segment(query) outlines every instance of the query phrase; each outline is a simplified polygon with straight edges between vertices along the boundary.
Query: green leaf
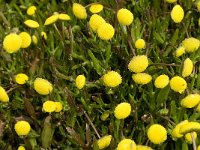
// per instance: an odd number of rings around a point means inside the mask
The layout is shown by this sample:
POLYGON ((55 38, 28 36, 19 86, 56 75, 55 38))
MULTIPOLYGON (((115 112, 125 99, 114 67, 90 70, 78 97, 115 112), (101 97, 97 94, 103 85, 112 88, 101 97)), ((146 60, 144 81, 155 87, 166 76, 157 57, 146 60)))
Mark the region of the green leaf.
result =
POLYGON ((167 100, 170 89, 170 86, 169 85, 165 87, 166 88, 161 89, 156 98, 156 101, 158 106, 162 103, 167 100))

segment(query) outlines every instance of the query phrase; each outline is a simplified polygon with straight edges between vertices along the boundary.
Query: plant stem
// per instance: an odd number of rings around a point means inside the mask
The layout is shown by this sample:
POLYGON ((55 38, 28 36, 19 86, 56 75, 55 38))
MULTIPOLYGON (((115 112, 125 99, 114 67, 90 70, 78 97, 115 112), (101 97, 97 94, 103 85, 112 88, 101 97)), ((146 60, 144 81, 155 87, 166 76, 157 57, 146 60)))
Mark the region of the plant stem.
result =
POLYGON ((195 141, 193 132, 190 133, 192 139, 193 149, 193 150, 197 150, 196 143, 195 141))

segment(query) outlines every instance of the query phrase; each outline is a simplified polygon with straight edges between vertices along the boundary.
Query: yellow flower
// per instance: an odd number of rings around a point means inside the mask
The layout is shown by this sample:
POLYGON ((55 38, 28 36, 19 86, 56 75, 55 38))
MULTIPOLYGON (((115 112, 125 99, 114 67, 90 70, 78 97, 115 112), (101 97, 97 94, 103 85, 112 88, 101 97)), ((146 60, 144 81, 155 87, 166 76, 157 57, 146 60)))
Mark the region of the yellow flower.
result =
POLYGON ((197 8, 200 13, 200 0, 197 4, 197 8))
POLYGON ((189 37, 191 38, 186 38, 186 39, 182 41, 182 44, 185 49, 186 52, 192 52, 196 51, 199 47, 200 45, 200 41, 197 39, 193 37, 189 37))
POLYGON ((150 75, 146 73, 136 73, 138 74, 134 74, 132 75, 132 79, 133 79, 135 83, 145 85, 143 84, 148 84, 152 79, 151 75, 150 75))
POLYGON ((118 104, 115 109, 114 112, 115 117, 118 119, 124 119, 128 117, 130 115, 131 111, 131 105, 128 103, 125 102, 118 104))
POLYGON ((53 86, 52 85, 48 80, 40 78, 36 78, 34 82, 34 88, 36 91, 38 93, 42 95, 47 95, 51 93, 53 89, 53 86))
POLYGON ((120 74, 114 71, 109 71, 108 73, 103 76, 103 81, 106 86, 111 87, 115 87, 122 83, 122 78, 120 74))
POLYGON ((181 106, 187 108, 192 108, 196 106, 196 104, 197 106, 200 101, 200 95, 198 94, 189 94, 189 95, 182 99, 181 102, 181 106))
POLYGON ((158 76, 155 80, 154 84, 156 88, 162 88, 166 87, 169 83, 169 77, 166 75, 162 75, 158 76))
POLYGON ((108 23, 104 23, 100 25, 97 30, 97 33, 100 39, 101 38, 103 40, 108 40, 112 38, 114 36, 115 32, 115 31, 112 25, 108 23))
POLYGON ((102 11, 103 9, 103 5, 99 4, 92 4, 89 9, 90 11, 90 12, 94 13, 98 13, 102 11))
POLYGON ((184 16, 184 12, 183 8, 179 5, 178 4, 174 6, 171 12, 171 16, 172 20, 176 23, 179 23, 183 20, 184 16))
POLYGON ((85 85, 86 81, 86 79, 84 75, 78 75, 76 78, 75 82, 76 86, 78 89, 82 89, 85 85))
POLYGON ((176 125, 174 129, 172 131, 172 137, 175 138, 179 138, 183 137, 183 134, 180 134, 180 130, 181 126, 188 123, 188 120, 185 120, 176 125))
POLYGON ((47 36, 46 32, 42 31, 41 34, 42 37, 46 40, 47 40, 47 36))
POLYGON ((128 65, 128 69, 133 72, 138 73, 143 72, 148 66, 148 59, 146 55, 140 55, 136 56, 133 56, 133 57, 129 63, 128 65))
POLYGON ((197 150, 200 150, 200 144, 197 148, 197 150))
POLYGON ((74 3, 72 8, 73 10, 73 14, 79 19, 86 19, 87 17, 87 15, 85 7, 84 8, 81 4, 75 3, 74 3))
POLYGON ((27 10, 27 14, 30 15, 34 15, 37 8, 34 6, 30 6, 27 10))
POLYGON ((117 147, 117 150, 136 150, 136 145, 134 141, 130 139, 124 139, 120 141, 117 147))
POLYGON ((193 70, 193 63, 188 57, 184 62, 183 66, 182 75, 183 77, 187 77, 187 76, 191 75, 191 74, 193 70))
POLYGON ((104 23, 106 23, 106 21, 100 16, 96 14, 94 14, 90 17, 89 24, 92 30, 96 32, 99 27, 100 26, 104 23))
POLYGON ((59 15, 57 14, 55 14, 51 16, 46 19, 44 25, 49 25, 55 23, 58 19, 59 15))
POLYGON ((154 150, 152 148, 144 145, 137 145, 137 150, 154 150))
POLYGON ((157 124, 152 124, 154 125, 151 125, 147 132, 147 135, 150 141, 155 144, 160 144, 164 142, 167 138, 167 132, 165 128, 161 125, 157 124))
POLYGON ((31 19, 27 20, 23 23, 26 25, 31 28, 38 28, 39 27, 39 23, 33 20, 29 20, 31 19))
POLYGON ((55 110, 55 112, 60 112, 61 111, 63 107, 61 102, 54 102, 56 107, 55 110))
POLYGON ((200 123, 196 122, 189 122, 181 126, 179 132, 181 133, 179 134, 184 134, 189 133, 195 131, 200 131, 200 123))
POLYGON ((182 56, 185 52, 185 48, 182 46, 178 48, 175 53, 176 57, 178 57, 182 56))
POLYGON ((34 35, 33 34, 32 39, 33 43, 36 45, 37 45, 38 41, 37 37, 34 35))
POLYGON ((170 85, 171 89, 175 91, 176 92, 183 93, 187 87, 187 83, 186 82, 183 78, 179 76, 177 76, 173 77, 170 81, 170 85))
POLYGON ((165 0, 166 2, 171 3, 177 2, 177 0, 165 0))
POLYGON ((42 109, 46 112, 50 113, 55 111, 56 109, 56 105, 54 101, 47 101, 43 103, 43 108, 42 109))
POLYGON ((118 10, 117 14, 117 18, 120 24, 121 23, 123 25, 127 25, 127 26, 131 24, 133 21, 133 17, 134 19, 132 12, 127 9, 121 8, 123 9, 118 10))
POLYGON ((58 17, 59 20, 67 20, 65 21, 70 20, 71 20, 70 16, 66 14, 59 14, 58 17))
POLYGON ((24 146, 19 146, 17 150, 26 150, 24 146))
POLYGON ((16 75, 15 78, 16 83, 21 84, 21 85, 26 83, 28 80, 29 79, 27 75, 23 73, 20 73, 16 75))
POLYGON ((17 134, 20 136, 24 135, 28 135, 30 131, 31 128, 29 123, 26 121, 19 121, 15 124, 14 128, 17 134))
POLYGON ((192 139, 191 134, 193 134, 194 139, 195 141, 197 137, 197 133, 196 132, 192 132, 192 133, 189 133, 185 134, 185 139, 187 143, 191 144, 192 143, 192 139))
POLYGON ((0 101, 3 102, 9 102, 9 98, 6 91, 5 90, 1 85, 0 87, 0 101))
POLYGON ((22 44, 22 40, 20 36, 14 33, 11 33, 5 37, 3 41, 3 47, 8 53, 12 53, 17 52, 20 48, 22 44))
POLYGON ((97 142, 99 149, 103 149, 109 146, 111 141, 112 137, 111 135, 107 135, 103 137, 98 140, 97 142))
POLYGON ((21 48, 26 48, 30 46, 31 42, 31 36, 26 32, 22 32, 18 35, 21 37, 22 41, 21 48))
POLYGON ((138 39, 137 41, 136 39, 135 46, 137 49, 141 49, 145 48, 145 41, 142 39, 138 39))

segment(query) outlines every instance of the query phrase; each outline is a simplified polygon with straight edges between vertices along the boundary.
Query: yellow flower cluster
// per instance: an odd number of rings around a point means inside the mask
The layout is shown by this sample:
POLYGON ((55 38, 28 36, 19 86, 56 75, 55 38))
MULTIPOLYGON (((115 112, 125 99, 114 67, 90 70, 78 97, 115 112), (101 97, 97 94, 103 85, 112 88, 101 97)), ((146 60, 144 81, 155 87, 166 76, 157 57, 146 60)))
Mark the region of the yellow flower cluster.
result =
POLYGON ((1 85, 0 87, 0 101, 3 102, 9 102, 9 97, 7 93, 3 87, 1 85))
POLYGON ((106 22, 100 15, 94 14, 90 17, 89 24, 92 30, 96 32, 99 27, 106 22))
POLYGON ((166 2, 170 3, 174 3, 178 0, 165 0, 166 2))
POLYGON ((103 5, 99 4, 92 4, 89 9, 90 11, 90 12, 94 13, 98 13, 102 11, 103 9, 103 5))
POLYGON ((179 5, 178 4, 174 6, 171 12, 171 16, 172 20, 176 23, 179 23, 183 20, 184 16, 184 12, 183 8, 179 5))
POLYGON ((24 146, 19 146, 17 150, 26 150, 24 146))
POLYGON ((185 48, 182 46, 178 48, 175 53, 176 57, 178 57, 182 56, 185 52, 185 48))
POLYGON ((176 125, 174 129, 172 131, 172 137, 175 138, 179 138, 183 137, 183 134, 180 133, 180 129, 182 126, 183 125, 188 123, 188 120, 185 120, 176 125))
POLYGON ((111 135, 107 135, 103 137, 98 140, 97 143, 100 150, 105 148, 109 146, 111 141, 112 137, 111 135))
POLYGON ((30 6, 29 8, 28 6, 27 13, 27 14, 31 16, 32 15, 34 15, 37 9, 35 6, 30 6))
POLYGON ((124 139, 120 141, 117 147, 117 150, 138 150, 136 149, 136 145, 134 141, 135 140, 128 139, 124 139))
POLYGON ((182 99, 181 102, 181 106, 187 108, 192 108, 198 105, 200 101, 200 95, 198 94, 189 94, 189 95, 182 99))
POLYGON ((190 133, 185 134, 185 139, 187 143, 191 144, 192 142, 192 135, 191 135, 192 133, 195 141, 197 137, 197 133, 196 132, 192 132, 190 133))
POLYGON ((134 56, 131 60, 128 65, 128 69, 133 72, 138 73, 145 71, 148 66, 148 59, 146 55, 137 55, 139 56, 134 56))
POLYGON ((16 132, 19 136, 28 135, 31 129, 31 128, 30 124, 26 121, 19 121, 15 124, 14 128, 16 132))
POLYGON ((121 23, 123 25, 127 25, 127 26, 131 24, 133 21, 133 17, 134 19, 132 12, 127 9, 123 8, 119 9, 121 10, 118 10, 117 14, 117 18, 120 24, 121 23))
POLYGON ((170 81, 170 85, 171 89, 175 91, 176 92, 183 93, 187 87, 187 83, 182 77, 178 76, 174 76, 170 81))
POLYGON ((51 93, 53 89, 53 86, 52 85, 48 80, 40 78, 36 78, 34 81, 34 88, 36 92, 42 95, 47 95, 51 93))
POLYGON ((43 110, 46 112, 51 113, 55 111, 56 112, 60 112, 61 111, 63 107, 61 102, 56 102, 48 100, 49 101, 45 101, 43 104, 43 110))
POLYGON ((183 66, 182 75, 184 77, 190 76, 193 70, 193 64, 192 59, 191 61, 188 57, 184 62, 183 66))
POLYGON ((153 150, 151 147, 143 145, 137 145, 137 150, 153 150))
POLYGON ((128 103, 125 102, 118 104, 115 109, 114 112, 115 117, 118 119, 124 119, 128 117, 130 115, 131 111, 131 105, 128 103))
POLYGON ((136 73, 138 74, 134 74, 133 73, 132 78, 135 83, 144 85, 149 83, 152 79, 152 76, 146 73, 136 73))
POLYGON ((142 39, 137 39, 135 43, 135 47, 138 49, 142 49, 145 48, 145 41, 142 39))
POLYGON ((185 49, 185 51, 189 53, 194 52, 200 47, 200 41, 197 39, 193 37, 189 37, 191 38, 186 38, 186 39, 182 41, 182 45, 185 49))
POLYGON ((76 77, 75 84, 76 82, 76 86, 78 89, 82 89, 85 85, 86 79, 84 75, 79 75, 76 77))
POLYGON ((166 87, 169 83, 169 77, 166 75, 162 75, 158 76, 155 80, 154 84, 156 88, 162 88, 166 87))
POLYGON ((84 8, 81 4, 77 3, 73 3, 73 8, 72 6, 73 14, 79 19, 86 19, 87 17, 87 13, 85 7, 84 8))
POLYGON ((118 85, 122 83, 122 78, 120 74, 114 71, 110 71, 106 73, 103 77, 103 81, 106 86, 110 87, 114 88, 112 87, 117 87, 118 85))

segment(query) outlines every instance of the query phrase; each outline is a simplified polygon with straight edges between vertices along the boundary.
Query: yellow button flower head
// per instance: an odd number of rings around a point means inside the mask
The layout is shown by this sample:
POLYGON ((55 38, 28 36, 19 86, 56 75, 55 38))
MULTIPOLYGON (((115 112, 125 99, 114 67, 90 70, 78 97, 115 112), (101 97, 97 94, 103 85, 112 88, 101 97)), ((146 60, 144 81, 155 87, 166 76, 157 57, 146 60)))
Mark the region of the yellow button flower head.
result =
POLYGON ((200 131, 200 123, 196 122, 189 122, 181 126, 179 132, 181 133, 179 134, 184 134, 189 133, 195 131, 200 131))
POLYGON ((200 101, 200 95, 198 94, 189 94, 189 95, 182 99, 181 102, 181 106, 187 108, 192 108, 198 105, 200 101))
POLYGON ((26 150, 24 146, 19 146, 17 150, 26 150))
POLYGON ((34 82, 34 88, 36 91, 38 93, 42 95, 47 95, 51 93, 53 89, 53 86, 52 85, 48 80, 40 78, 36 78, 34 82))
POLYGON ((82 89, 85 85, 86 81, 86 79, 84 75, 78 75, 76 78, 75 82, 76 86, 78 89, 82 89))
POLYGON ((63 20, 68 21, 66 20, 71 20, 70 16, 66 14, 59 14, 58 17, 59 20, 63 20))
POLYGON ((135 83, 144 85, 149 83, 152 79, 151 75, 150 75, 146 73, 136 73, 138 74, 134 74, 132 75, 132 79, 133 79, 135 83))
POLYGON ((130 115, 131 111, 131 105, 128 103, 125 102, 118 104, 115 109, 114 112, 115 117, 118 119, 124 119, 128 117, 130 115))
POLYGON ((185 120, 176 125, 174 129, 172 131, 172 137, 175 138, 179 138, 183 137, 183 134, 180 134, 180 130, 181 126, 188 123, 188 120, 185 120))
POLYGON ((189 37, 191 38, 186 38, 186 39, 182 41, 182 44, 185 49, 185 51, 191 53, 189 52, 193 52, 197 50, 200 46, 200 41, 197 39, 193 37, 189 37))
POLYGON ((114 36, 115 32, 115 31, 112 25, 108 23, 104 23, 100 25, 97 30, 97 33, 100 39, 101 38, 103 40, 108 40, 112 38, 114 36))
POLYGON ((137 150, 153 150, 151 147, 143 145, 137 145, 137 150))
POLYGON ((98 13, 102 11, 103 9, 103 5, 99 4, 92 4, 89 9, 90 11, 90 12, 94 13, 98 13))
POLYGON ((90 17, 89 24, 92 30, 96 32, 99 27, 100 26, 104 23, 106 23, 106 21, 100 16, 96 14, 94 14, 90 17))
MULTIPOLYGON (((185 139, 187 143, 192 144, 192 140, 191 133, 187 133, 186 135, 185 133, 185 139)), ((197 133, 196 132, 192 132, 193 136, 194 136, 194 140, 196 140, 197 136, 197 133)))
POLYGON ((43 108, 42 109, 46 112, 50 113, 55 111, 56 109, 56 105, 54 101, 49 101, 51 100, 44 102, 43 104, 43 108))
POLYGON ((175 53, 175 56, 178 57, 182 56, 185 52, 185 48, 182 46, 178 48, 175 53))
POLYGON ((117 150, 137 150, 136 147, 136 145, 134 141, 130 139, 124 139, 120 141, 117 147, 117 150))
POLYGON ((47 36, 46 32, 42 31, 41 34, 42 37, 46 40, 47 40, 47 36))
POLYGON ((33 34, 32 39, 33 43, 36 45, 37 45, 38 41, 37 37, 34 35, 33 34))
POLYGON ((128 65, 128 69, 133 72, 138 73, 143 72, 148 66, 148 59, 146 55, 139 55, 137 56, 133 56, 133 57, 128 65))
POLYGON ((31 42, 31 36, 26 32, 22 32, 18 35, 21 37, 22 41, 21 48, 26 48, 30 46, 31 42))
POLYGON ((38 9, 34 6, 30 6, 27 10, 27 14, 30 15, 30 16, 35 14, 35 11, 38 9))
POLYGON ((170 85, 171 89, 175 91, 176 92, 183 93, 187 87, 187 83, 186 82, 183 78, 179 76, 177 76, 173 77, 170 81, 170 85))
POLYGON ((120 24, 121 23, 123 25, 127 25, 127 26, 131 24, 133 21, 133 17, 134 19, 132 12, 127 9, 121 8, 123 9, 118 10, 117 14, 117 18, 120 24))
POLYGON ((79 19, 86 19, 87 17, 87 15, 85 7, 84 8, 81 4, 75 3, 74 3, 72 8, 73 10, 73 14, 79 19))
POLYGON ((9 98, 5 90, 1 85, 0 88, 0 101, 3 102, 9 102, 9 98))
POLYGON ((158 124, 154 124, 152 125, 151 125, 147 132, 147 135, 150 141, 155 144, 160 144, 164 142, 167 138, 167 132, 166 130, 162 125, 158 124))
POLYGON ((11 33, 5 37, 3 41, 3 47, 8 53, 12 53, 17 52, 20 48, 22 44, 22 40, 20 36, 14 33, 11 33))
POLYGON ((165 0, 166 2, 171 3, 177 2, 177 0, 165 0))
POLYGON ((15 124, 14 128, 17 134, 20 136, 24 135, 28 135, 30 131, 31 128, 29 123, 26 121, 19 121, 15 124))
POLYGON ((44 25, 49 25, 55 23, 58 19, 59 15, 57 14, 55 14, 51 16, 46 19, 44 25))
POLYGON ((54 102, 56 107, 55 110, 55 112, 60 112, 63 108, 62 103, 60 102, 54 102))
POLYGON ((98 140, 97 142, 99 149, 103 149, 109 146, 111 141, 112 137, 111 135, 107 135, 103 137, 98 140))
POLYGON ((111 87, 115 87, 122 83, 122 78, 120 74, 114 71, 110 71, 103 76, 103 81, 106 86, 111 87))
POLYGON ((142 39, 138 39, 137 41, 136 39, 135 46, 137 49, 141 49, 145 48, 145 41, 142 39))
POLYGON ((200 13, 200 0, 197 4, 197 8, 200 13))
POLYGON ((162 75, 158 76, 155 80, 154 84, 156 88, 162 88, 166 87, 169 83, 169 77, 166 75, 162 75))
POLYGON ((23 73, 20 73, 16 75, 15 78, 16 83, 21 84, 21 85, 26 83, 28 80, 29 79, 27 75, 23 73))
POLYGON ((38 28, 39 27, 39 23, 33 20, 29 20, 31 19, 27 20, 23 23, 26 25, 31 28, 38 28))
POLYGON ((193 63, 188 57, 184 62, 183 66, 182 75, 184 77, 190 76, 193 70, 193 63))
POLYGON ((179 5, 175 5, 172 10, 171 13, 171 17, 172 19, 175 23, 179 23, 183 20, 184 16, 184 12, 183 8, 179 5))

